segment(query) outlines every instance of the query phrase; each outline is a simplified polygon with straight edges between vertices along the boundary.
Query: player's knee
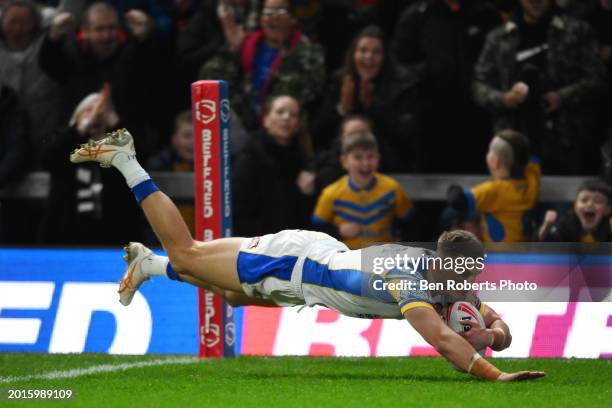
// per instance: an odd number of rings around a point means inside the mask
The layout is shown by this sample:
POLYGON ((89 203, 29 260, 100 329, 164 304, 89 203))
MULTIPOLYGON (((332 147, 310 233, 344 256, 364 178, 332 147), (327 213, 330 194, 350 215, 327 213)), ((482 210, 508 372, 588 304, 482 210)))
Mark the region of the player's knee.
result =
POLYGON ((192 274, 189 267, 190 263, 194 256, 195 248, 193 247, 189 247, 185 248, 178 248, 168 249, 168 256, 171 264, 173 268, 178 274, 191 276, 192 274))

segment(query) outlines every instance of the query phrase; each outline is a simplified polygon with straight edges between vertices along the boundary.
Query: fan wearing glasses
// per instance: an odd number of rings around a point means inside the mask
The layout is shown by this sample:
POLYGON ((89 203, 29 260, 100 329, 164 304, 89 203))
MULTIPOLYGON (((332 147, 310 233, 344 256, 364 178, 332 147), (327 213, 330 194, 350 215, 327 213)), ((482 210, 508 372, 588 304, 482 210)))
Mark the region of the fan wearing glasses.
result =
POLYGON ((260 29, 247 34, 240 45, 236 44, 230 52, 223 53, 204 64, 200 71, 199 77, 203 79, 227 79, 232 85, 232 106, 248 129, 260 128, 262 108, 268 98, 277 95, 291 95, 302 106, 306 108, 320 96, 324 82, 325 70, 323 53, 320 46, 312 43, 297 27, 291 4, 288 0, 265 0, 260 11, 260 29))

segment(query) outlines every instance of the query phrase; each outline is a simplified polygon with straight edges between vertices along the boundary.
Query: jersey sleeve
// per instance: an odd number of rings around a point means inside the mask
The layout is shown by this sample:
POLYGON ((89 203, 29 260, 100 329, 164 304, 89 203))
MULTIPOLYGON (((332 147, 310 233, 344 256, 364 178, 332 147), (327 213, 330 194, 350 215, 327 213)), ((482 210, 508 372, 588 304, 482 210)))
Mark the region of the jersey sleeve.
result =
POLYGON ((404 272, 394 269, 384 275, 384 280, 388 285, 387 291, 397 303, 402 314, 411 309, 419 307, 425 307, 433 309, 429 296, 428 291, 419 289, 419 283, 422 279, 419 274, 413 274, 404 272), (390 285, 395 283, 395 287, 390 285))
POLYGON ((314 212, 312 216, 312 220, 313 224, 318 225, 327 224, 332 223, 333 219, 333 204, 334 198, 331 189, 327 186, 322 192, 318 199, 314 212))
POLYGON ((396 189, 395 217, 400 221, 405 221, 411 218, 414 211, 414 207, 412 202, 404 190, 401 185, 397 184, 396 189))

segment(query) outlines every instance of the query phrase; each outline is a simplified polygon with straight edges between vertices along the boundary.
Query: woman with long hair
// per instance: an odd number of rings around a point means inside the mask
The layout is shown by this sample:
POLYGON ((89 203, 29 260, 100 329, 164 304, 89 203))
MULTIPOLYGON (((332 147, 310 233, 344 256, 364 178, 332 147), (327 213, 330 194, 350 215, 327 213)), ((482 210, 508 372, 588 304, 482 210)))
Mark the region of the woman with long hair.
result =
POLYGON ((414 145, 418 136, 418 115, 420 108, 418 93, 418 82, 416 76, 394 64, 388 54, 383 30, 376 26, 371 25, 364 28, 354 39, 346 54, 344 66, 332 77, 326 98, 313 125, 312 134, 316 137, 314 141, 317 148, 328 148, 345 115, 360 114, 369 118, 374 123, 374 132, 377 136, 381 149, 384 171, 408 171, 414 169, 414 160, 408 160, 408 155, 414 153, 414 145))

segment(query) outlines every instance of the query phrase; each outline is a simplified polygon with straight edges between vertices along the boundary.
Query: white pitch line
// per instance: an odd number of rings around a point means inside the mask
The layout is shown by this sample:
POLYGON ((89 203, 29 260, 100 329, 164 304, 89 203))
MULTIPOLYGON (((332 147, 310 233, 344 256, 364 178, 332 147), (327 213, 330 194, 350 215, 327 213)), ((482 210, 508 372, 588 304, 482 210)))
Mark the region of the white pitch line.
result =
POLYGON ((200 361, 198 357, 182 357, 180 358, 174 358, 160 359, 130 363, 112 364, 97 365, 86 368, 80 368, 61 371, 53 371, 44 373, 22 376, 16 376, 0 377, 0 383, 8 383, 33 380, 46 379, 44 380, 66 379, 79 377, 93 374, 122 371, 135 368, 156 366, 174 364, 191 364, 200 361))

